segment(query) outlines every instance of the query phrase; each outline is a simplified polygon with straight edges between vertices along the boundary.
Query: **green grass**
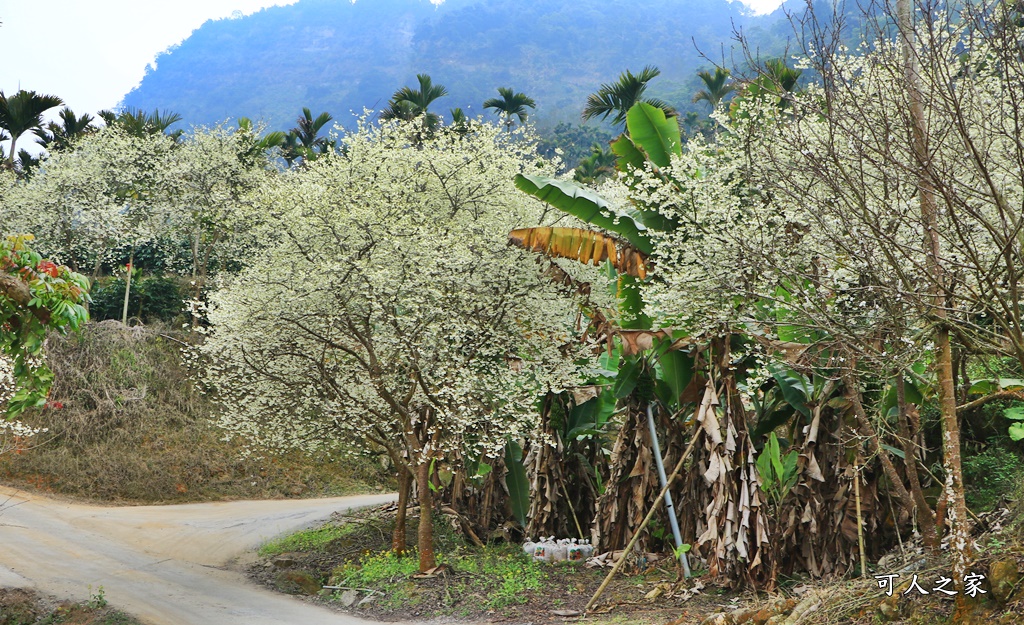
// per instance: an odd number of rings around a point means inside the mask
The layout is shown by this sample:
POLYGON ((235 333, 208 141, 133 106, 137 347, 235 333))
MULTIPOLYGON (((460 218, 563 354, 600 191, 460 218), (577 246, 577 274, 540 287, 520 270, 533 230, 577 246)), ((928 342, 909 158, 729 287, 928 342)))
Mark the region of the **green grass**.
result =
MULTIPOLYGON (((455 531, 449 518, 434 516, 434 546, 438 565, 447 565, 447 570, 435 577, 423 578, 413 577, 419 570, 418 552, 413 547, 402 557, 390 550, 394 519, 369 510, 354 513, 357 519, 341 524, 334 522, 269 541, 258 552, 267 559, 286 552, 302 553, 309 569, 333 586, 373 590, 377 592, 370 608, 374 613, 407 613, 411 605, 422 616, 467 616, 527 603, 539 593, 548 580, 548 568, 525 555, 517 545, 493 545, 482 548, 470 547, 455 531)), ((416 537, 409 531, 406 538, 412 545, 416 537)), ((410 520, 410 529, 415 529, 415 520, 410 520)), ((333 598, 340 598, 341 590, 333 598)))
POLYGON ((399 556, 389 550, 381 553, 370 554, 363 556, 358 563, 347 563, 335 569, 332 578, 332 584, 374 588, 389 588, 395 585, 397 580, 407 578, 418 571, 418 561, 414 553, 407 556, 399 556))
POLYGON ((261 546, 258 553, 264 557, 271 557, 288 552, 302 552, 322 550, 331 542, 354 533, 355 524, 349 524, 339 525, 329 524, 322 526, 305 530, 273 540, 261 546))
POLYGON ((498 547, 488 547, 479 552, 455 557, 453 563, 455 569, 479 574, 491 582, 492 587, 486 606, 490 608, 499 608, 527 601, 527 592, 540 589, 545 576, 540 564, 536 561, 526 556, 518 548, 498 547))
MULTIPOLYGON (((364 555, 358 562, 350 562, 336 568, 331 577, 331 584, 335 585, 375 589, 384 593, 383 604, 390 609, 396 609, 418 603, 415 585, 409 581, 411 576, 419 570, 417 557, 414 550, 405 556, 398 556, 392 550, 364 555)), ((438 557, 439 564, 443 562, 443 557, 438 557)))
POLYGON ((498 585, 488 602, 488 608, 499 608, 518 603, 527 603, 526 592, 539 589, 544 576, 535 562, 518 557, 515 561, 508 562, 504 572, 500 574, 498 585))
MULTIPOLYGON (((545 576, 540 564, 513 548, 492 546, 479 550, 462 550, 447 554, 437 554, 438 565, 448 564, 457 574, 448 591, 452 605, 471 591, 483 592, 487 598, 484 603, 488 609, 495 609, 528 602, 528 592, 540 589, 545 576), (458 577, 458 573, 470 573, 470 579, 458 577)), ((331 584, 375 589, 384 592, 387 597, 384 603, 397 607, 415 600, 414 589, 407 581, 418 571, 418 560, 414 551, 403 557, 389 551, 362 556, 358 563, 349 563, 334 569, 331 584)))

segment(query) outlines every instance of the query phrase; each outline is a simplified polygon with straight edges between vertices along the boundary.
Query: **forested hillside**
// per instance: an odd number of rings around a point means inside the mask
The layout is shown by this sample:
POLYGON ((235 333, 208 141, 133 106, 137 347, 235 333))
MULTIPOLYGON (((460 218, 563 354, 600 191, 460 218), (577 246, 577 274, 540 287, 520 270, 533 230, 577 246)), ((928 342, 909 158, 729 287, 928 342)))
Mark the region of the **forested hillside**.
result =
POLYGON ((472 116, 482 112, 481 103, 504 85, 526 93, 537 101, 536 119, 547 124, 577 119, 587 95, 628 68, 635 70, 655 63, 664 73, 651 87, 653 94, 687 110, 698 87, 697 70, 711 66, 701 53, 732 67, 739 63, 728 47, 735 28, 743 28, 763 54, 780 54, 793 30, 780 11, 765 17, 750 16, 742 3, 723 0, 650 0, 640 9, 629 0, 449 0, 436 7, 426 0, 376 0, 353 3, 330 0, 303 0, 292 6, 269 8, 248 17, 207 22, 182 43, 160 55, 139 86, 125 97, 124 105, 150 110, 157 107, 179 112, 188 124, 209 124, 246 115, 277 128, 290 126, 303 106, 332 113, 343 124, 350 120, 348 111, 384 107, 395 89, 414 82, 416 73, 428 73, 451 94, 436 104, 438 112, 460 106, 472 116))

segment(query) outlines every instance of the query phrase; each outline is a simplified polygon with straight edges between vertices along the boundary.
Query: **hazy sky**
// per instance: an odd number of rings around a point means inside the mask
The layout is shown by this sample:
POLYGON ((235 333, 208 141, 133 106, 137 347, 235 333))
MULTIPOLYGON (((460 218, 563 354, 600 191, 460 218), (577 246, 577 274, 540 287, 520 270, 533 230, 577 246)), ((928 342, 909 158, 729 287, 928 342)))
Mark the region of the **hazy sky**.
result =
POLYGON ((147 0, 0 0, 0 88, 8 95, 21 88, 61 96, 78 114, 114 107, 126 93, 139 83, 147 66, 161 52, 187 37, 206 20, 230 16, 236 10, 248 14, 267 6, 289 4, 295 0, 177 0, 171 3, 147 0))
MULTIPOLYGON (((206 20, 230 16, 237 11, 247 15, 267 6, 293 4, 296 0, 181 0, 166 2, 143 0, 0 0, 0 90, 9 95, 20 88, 59 96, 79 114, 116 106, 122 97, 142 80, 146 68, 160 52, 181 41, 206 20)), ((782 0, 741 0, 759 12, 769 12, 779 5, 782 0)))

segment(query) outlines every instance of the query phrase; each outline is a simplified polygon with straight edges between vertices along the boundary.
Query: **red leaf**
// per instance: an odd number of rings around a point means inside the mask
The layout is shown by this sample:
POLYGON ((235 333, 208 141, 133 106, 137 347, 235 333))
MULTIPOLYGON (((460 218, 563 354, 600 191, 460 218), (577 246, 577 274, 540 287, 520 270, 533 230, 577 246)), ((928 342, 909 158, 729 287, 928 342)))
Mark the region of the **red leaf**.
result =
POLYGON ((46 274, 53 278, 57 278, 59 275, 59 269, 57 265, 51 261, 47 260, 44 260, 39 262, 36 268, 38 272, 46 274))

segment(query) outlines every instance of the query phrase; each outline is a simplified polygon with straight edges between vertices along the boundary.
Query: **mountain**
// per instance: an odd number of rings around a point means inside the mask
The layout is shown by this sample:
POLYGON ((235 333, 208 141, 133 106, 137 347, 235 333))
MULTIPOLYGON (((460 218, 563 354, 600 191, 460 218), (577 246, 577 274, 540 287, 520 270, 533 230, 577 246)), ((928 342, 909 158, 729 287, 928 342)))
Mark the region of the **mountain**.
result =
POLYGON ((273 128, 290 128, 302 107, 331 112, 341 123, 351 124, 350 111, 384 107, 396 88, 416 84, 415 74, 426 73, 451 92, 432 107, 441 114, 460 106, 471 115, 482 114, 481 103, 504 85, 526 93, 539 103, 534 118, 545 124, 578 119, 587 95, 628 68, 634 71, 655 63, 664 73, 650 85, 650 93, 687 109, 699 86, 696 71, 712 66, 700 52, 728 66, 742 57, 733 40, 734 29, 741 27, 763 54, 781 54, 792 31, 780 11, 764 17, 752 16, 742 4, 725 0, 524 0, 448 0, 437 6, 426 0, 302 0, 294 5, 268 8, 249 16, 208 21, 180 44, 162 53, 137 87, 124 97, 123 106, 177 111, 188 124, 210 124, 242 116, 264 120, 273 128))

